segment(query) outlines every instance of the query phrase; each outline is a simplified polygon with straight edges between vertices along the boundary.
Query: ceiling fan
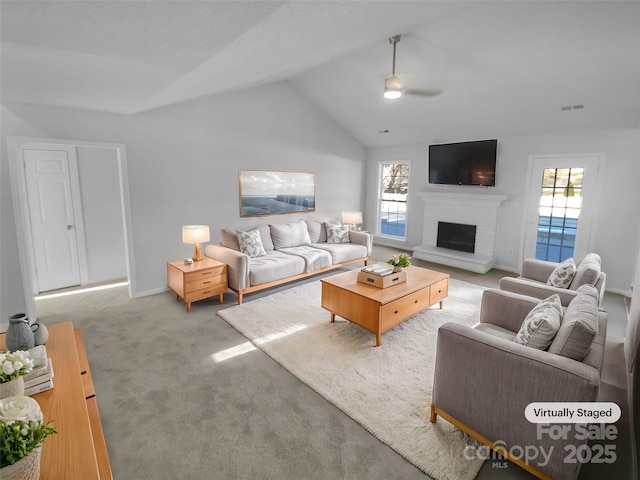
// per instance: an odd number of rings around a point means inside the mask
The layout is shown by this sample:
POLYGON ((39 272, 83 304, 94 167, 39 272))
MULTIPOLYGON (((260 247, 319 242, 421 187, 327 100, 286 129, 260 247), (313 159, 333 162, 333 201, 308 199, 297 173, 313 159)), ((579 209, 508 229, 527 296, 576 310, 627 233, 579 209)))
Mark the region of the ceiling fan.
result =
POLYGON ((414 89, 404 88, 401 78, 395 74, 396 52, 396 44, 401 40, 401 35, 397 35, 389 38, 389 41, 393 46, 392 75, 386 77, 385 82, 384 97, 388 99, 397 99, 403 94, 426 96, 429 97, 439 95, 443 91, 440 89, 414 89))

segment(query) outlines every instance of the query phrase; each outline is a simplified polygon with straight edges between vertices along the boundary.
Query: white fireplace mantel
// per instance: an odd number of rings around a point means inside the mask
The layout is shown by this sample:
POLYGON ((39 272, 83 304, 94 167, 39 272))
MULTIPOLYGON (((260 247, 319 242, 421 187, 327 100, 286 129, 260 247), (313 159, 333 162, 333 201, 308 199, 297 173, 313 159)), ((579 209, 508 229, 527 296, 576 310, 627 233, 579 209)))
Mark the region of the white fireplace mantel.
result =
POLYGON ((416 193, 424 201, 423 243, 414 249, 413 257, 437 263, 456 267, 480 273, 485 273, 495 265, 495 240, 499 209, 501 203, 509 198, 502 195, 454 193, 429 191, 416 193), (436 247, 438 221, 476 225, 476 241, 474 254, 436 247))

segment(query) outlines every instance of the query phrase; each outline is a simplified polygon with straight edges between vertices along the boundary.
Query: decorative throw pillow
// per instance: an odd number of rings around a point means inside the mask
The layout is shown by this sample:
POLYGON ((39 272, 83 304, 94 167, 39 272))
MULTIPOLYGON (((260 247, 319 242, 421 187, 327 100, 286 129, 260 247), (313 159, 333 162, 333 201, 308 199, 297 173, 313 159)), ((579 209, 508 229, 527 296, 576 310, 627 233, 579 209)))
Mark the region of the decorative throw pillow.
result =
POLYGON ((344 243, 349 243, 349 228, 345 225, 338 225, 327 223, 325 223, 326 230, 327 234, 327 243, 333 244, 344 243))
POLYGON ((560 288, 569 288, 577 269, 573 258, 569 258, 557 266, 548 278, 547 285, 560 288))
POLYGON ((255 229, 247 231, 237 231, 236 233, 241 252, 253 257, 257 257, 266 255, 261 239, 260 234, 258 229, 255 229))
POLYGON ((560 298, 556 293, 538 303, 529 313, 523 322, 520 329, 516 335, 515 342, 524 345, 543 350, 547 349, 552 342, 561 325, 562 315, 562 307, 560 298))

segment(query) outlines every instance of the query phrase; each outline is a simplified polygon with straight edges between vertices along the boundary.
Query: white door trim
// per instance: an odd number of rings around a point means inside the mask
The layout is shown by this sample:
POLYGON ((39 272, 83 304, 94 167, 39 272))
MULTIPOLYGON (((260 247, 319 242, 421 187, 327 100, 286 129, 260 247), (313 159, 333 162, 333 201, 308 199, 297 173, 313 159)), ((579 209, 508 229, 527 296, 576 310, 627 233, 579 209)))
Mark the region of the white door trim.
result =
MULTIPOLYGON (((588 195, 583 198, 584 203, 580 212, 589 214, 581 219, 582 225, 587 225, 588 238, 582 244, 587 246, 580 249, 576 243, 576 254, 577 260, 594 249, 595 230, 597 221, 597 201, 602 190, 602 177, 601 173, 604 167, 605 154, 601 152, 593 153, 547 154, 530 155, 529 159, 523 221, 522 219, 519 261, 520 266, 525 257, 532 255, 526 251, 528 224, 537 219, 539 205, 531 200, 533 184, 532 179, 534 164, 539 161, 543 161, 551 168, 559 168, 583 166, 588 168, 592 173, 595 169, 596 178, 591 183, 593 191, 585 191, 588 195), (587 164, 578 165, 575 160, 587 160, 587 164)), ((535 188, 540 189, 538 183, 535 188)))
MULTIPOLYGON (((37 292, 35 272, 35 261, 32 247, 32 240, 29 225, 29 215, 25 173, 23 168, 22 151, 25 145, 36 145, 40 148, 58 149, 62 146, 69 146, 75 148, 79 146, 112 149, 116 151, 120 184, 120 194, 124 225, 127 272, 129 284, 129 295, 133 298, 138 296, 135 268, 130 200, 128 180, 128 174, 125 144, 58 139, 10 136, 7 139, 10 180, 18 245, 18 250, 26 308, 26 312, 30 319, 36 320, 35 301, 34 297, 37 292)), ((84 256, 84 278, 88 280, 88 272, 86 262, 86 244, 82 256, 84 256)), ((84 243, 84 230, 79 235, 84 243)), ((74 170, 77 174, 77 163, 74 170)), ((77 186, 79 194, 79 182, 77 186)))

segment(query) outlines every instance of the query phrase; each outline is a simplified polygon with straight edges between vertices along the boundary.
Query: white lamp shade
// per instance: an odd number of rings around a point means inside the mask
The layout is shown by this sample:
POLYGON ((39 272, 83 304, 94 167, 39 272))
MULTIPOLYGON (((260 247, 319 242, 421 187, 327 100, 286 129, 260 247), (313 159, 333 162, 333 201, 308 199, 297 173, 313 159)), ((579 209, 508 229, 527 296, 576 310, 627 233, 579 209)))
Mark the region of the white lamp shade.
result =
POLYGON ((187 225, 182 227, 182 235, 183 243, 190 244, 196 244, 210 241, 210 233, 209 226, 205 225, 187 225))
POLYGON ((402 85, 400 80, 396 75, 385 78, 385 84, 384 97, 388 99, 396 99, 402 96, 402 85))
POLYGON ((363 224, 362 212, 358 211, 342 211, 342 224, 363 224))

